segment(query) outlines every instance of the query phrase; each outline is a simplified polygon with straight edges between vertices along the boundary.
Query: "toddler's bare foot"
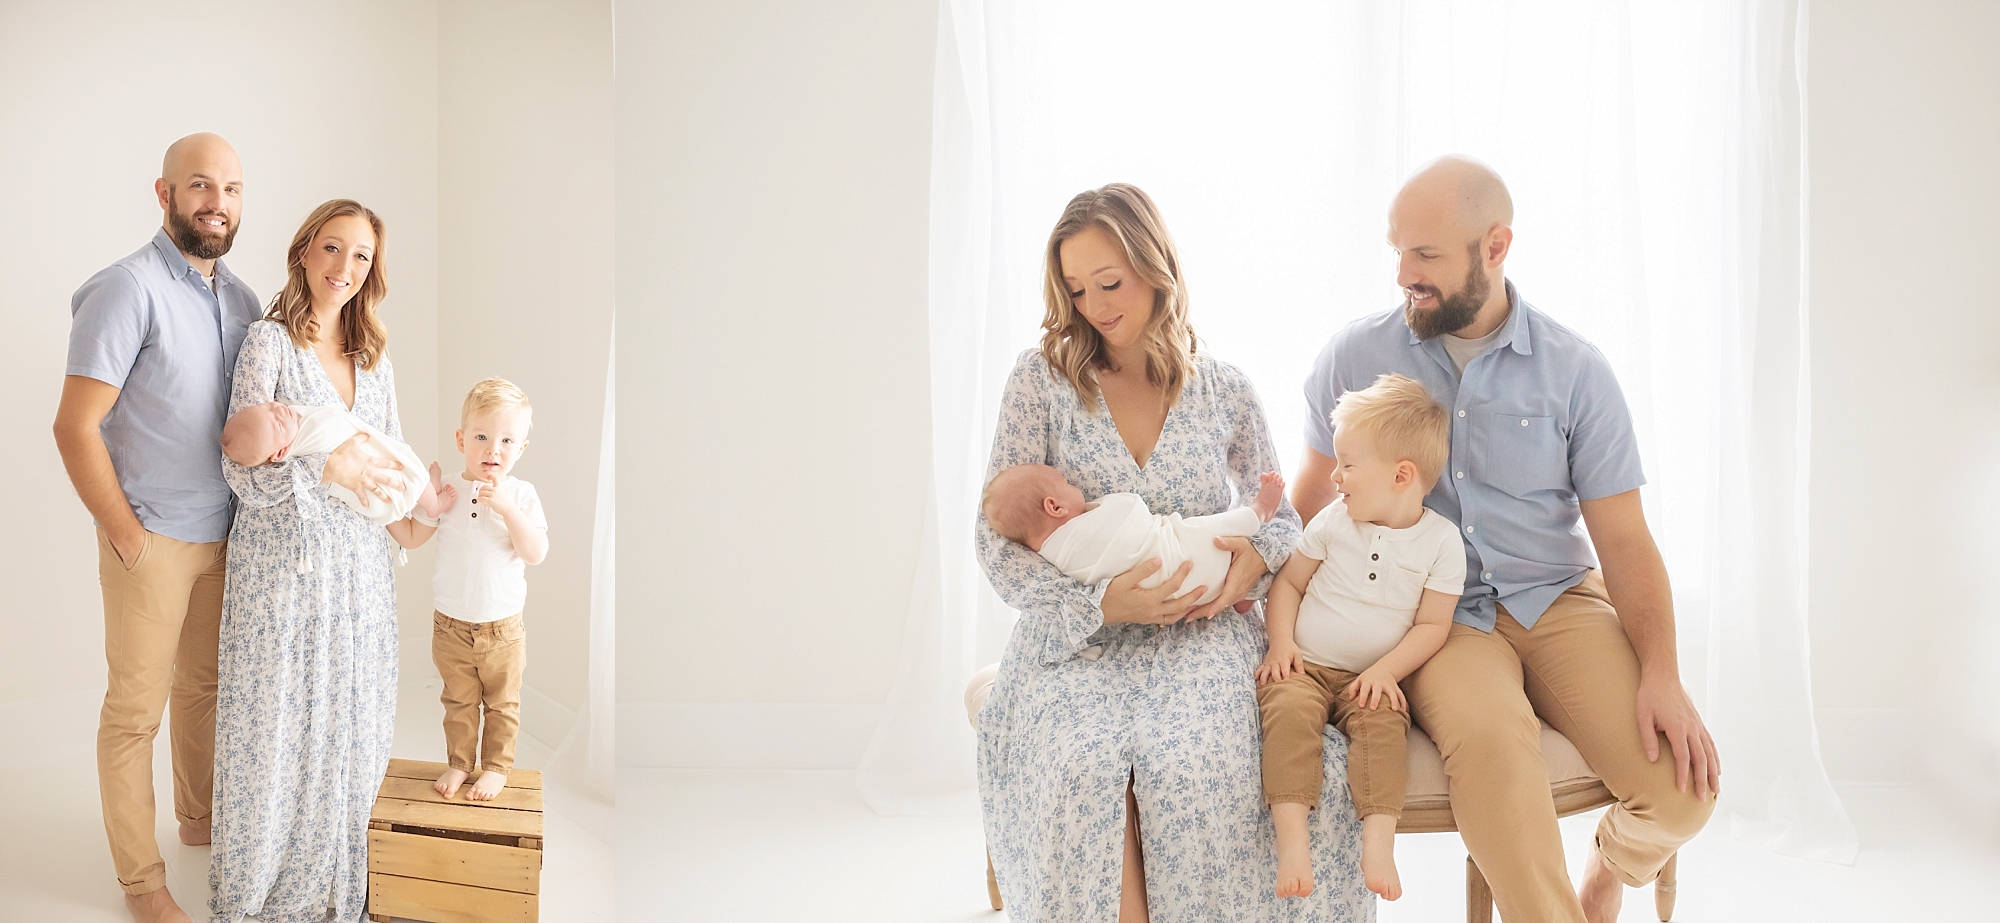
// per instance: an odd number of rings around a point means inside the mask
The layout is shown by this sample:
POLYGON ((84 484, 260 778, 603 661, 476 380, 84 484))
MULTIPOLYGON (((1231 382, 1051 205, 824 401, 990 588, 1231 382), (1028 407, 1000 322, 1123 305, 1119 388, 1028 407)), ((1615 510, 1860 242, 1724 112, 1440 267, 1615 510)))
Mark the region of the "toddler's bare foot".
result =
POLYGON ((453 797, 460 785, 468 779, 468 773, 454 768, 449 769, 436 780, 433 787, 441 795, 447 798, 453 797))
POLYGON ((490 801, 497 797, 504 787, 506 780, 506 774, 488 770, 482 772, 468 796, 469 800, 482 801, 490 801))
POLYGON ((1622 903, 1624 885, 1603 861, 1601 854, 1592 849, 1587 860, 1587 867, 1578 888, 1578 898, 1586 920, 1590 923, 1616 923, 1622 903))
POLYGON ((164 886, 156 890, 139 895, 125 894, 125 904, 135 923, 192 923, 191 917, 179 907, 164 886))
POLYGON ((1315 885, 1311 862, 1308 822, 1309 805, 1294 803, 1276 803, 1271 806, 1276 833, 1278 866, 1275 892, 1277 897, 1306 897, 1312 894, 1315 885))
POLYGON ((1276 513, 1284 498, 1284 478, 1273 471, 1261 474, 1259 492, 1251 504, 1262 521, 1269 521, 1276 513))
POLYGON ((198 826, 185 823, 180 823, 178 830, 179 841, 188 846, 195 846, 208 845, 211 841, 211 826, 206 823, 198 826))
POLYGON ((1386 814, 1373 814, 1363 818, 1361 865, 1366 887, 1383 899, 1393 901, 1400 898, 1402 891, 1393 856, 1394 840, 1397 818, 1386 814))

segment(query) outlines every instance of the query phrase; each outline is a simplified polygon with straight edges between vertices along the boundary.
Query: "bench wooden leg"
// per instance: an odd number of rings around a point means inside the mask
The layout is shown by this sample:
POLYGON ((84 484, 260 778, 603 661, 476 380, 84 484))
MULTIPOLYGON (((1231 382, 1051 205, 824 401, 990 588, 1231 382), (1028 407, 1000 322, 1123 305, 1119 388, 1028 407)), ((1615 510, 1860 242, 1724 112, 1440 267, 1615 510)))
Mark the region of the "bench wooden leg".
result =
POLYGON ((998 911, 1004 909, 1001 895, 997 885, 997 880, 993 868, 989 852, 987 856, 986 871, 986 880, 990 903, 993 910, 998 911))
POLYGON ((1488 883, 1472 858, 1468 856, 1466 862, 1466 916, 1468 923, 1492 923, 1493 907, 1493 897, 1488 883))
POLYGON ((1663 923, 1671 920, 1675 906, 1677 894, 1677 854, 1669 858, 1658 874, 1655 883, 1655 900, 1658 919, 1663 923))

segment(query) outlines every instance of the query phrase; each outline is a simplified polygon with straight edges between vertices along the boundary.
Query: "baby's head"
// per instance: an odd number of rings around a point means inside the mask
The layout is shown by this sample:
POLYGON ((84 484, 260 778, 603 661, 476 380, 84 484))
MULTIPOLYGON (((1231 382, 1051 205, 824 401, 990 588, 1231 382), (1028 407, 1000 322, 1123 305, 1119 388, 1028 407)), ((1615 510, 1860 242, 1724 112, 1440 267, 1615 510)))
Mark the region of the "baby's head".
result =
POLYGON ((456 433, 457 448, 465 457, 464 476, 475 481, 491 480, 497 482, 508 475, 528 443, 527 436, 532 424, 532 408, 522 389, 503 379, 489 378, 476 383, 463 402, 460 427, 456 433))
POLYGON ((1038 552, 1047 537, 1063 524, 1085 511, 1087 504, 1082 492, 1070 483, 1054 468, 1044 465, 1020 465, 1003 469, 987 485, 981 498, 981 509, 990 527, 1003 537, 1020 543, 1038 552))
POLYGON ((239 465, 250 467, 283 460, 298 433, 299 419, 297 411, 282 402, 270 401, 246 407, 229 418, 222 431, 221 442, 224 454, 239 465))
POLYGON ((1369 388, 1344 394, 1332 414, 1336 460, 1333 482, 1346 501, 1349 517, 1356 521, 1379 522, 1420 515, 1422 502, 1448 464, 1450 451, 1450 417, 1448 411, 1431 397, 1420 383, 1400 375, 1384 374, 1369 388))

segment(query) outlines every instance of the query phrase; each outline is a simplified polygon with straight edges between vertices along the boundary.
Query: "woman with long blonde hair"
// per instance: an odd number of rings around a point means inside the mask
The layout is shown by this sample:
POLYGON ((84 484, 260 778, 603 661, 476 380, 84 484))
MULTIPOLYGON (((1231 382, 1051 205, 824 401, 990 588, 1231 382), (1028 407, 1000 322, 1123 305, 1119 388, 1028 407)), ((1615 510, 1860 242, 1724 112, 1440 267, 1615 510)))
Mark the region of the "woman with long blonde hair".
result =
MULTIPOLYGON (((237 497, 220 630, 211 906, 215 920, 233 923, 252 913, 265 923, 359 919, 365 902, 367 819, 389 757, 397 680, 397 607, 390 533, 341 503, 327 501, 327 484, 338 483, 359 495, 401 489, 390 462, 358 448, 362 435, 328 454, 292 457, 251 468, 224 459, 224 476, 237 497)), ((386 332, 376 311, 389 290, 383 269, 384 229, 381 219, 359 203, 342 199, 323 203, 305 220, 288 249, 288 280, 261 321, 251 325, 238 357, 228 412, 274 400, 296 405, 337 404, 390 437, 402 439, 386 332)))
MULTIPOLYGON (((1275 865, 1260 779, 1260 731, 1253 672, 1266 647, 1260 614, 1250 611, 1300 536, 1300 520, 1287 501, 1256 536, 1217 540, 1234 555, 1219 596, 1210 605, 1188 607, 1206 588, 1172 599, 1188 566, 1151 590, 1139 586, 1160 564, 1143 562, 1101 590, 1068 577, 1033 551, 1000 537, 981 517, 976 541, 994 591, 1019 613, 990 697, 979 714, 979 777, 989 851, 1006 908, 1014 921, 1185 921, 1293 919, 1362 920, 1373 910, 1358 870, 1359 829, 1342 787, 1315 822, 1327 887, 1309 898, 1284 904, 1272 893, 1275 865)), ((1074 196, 1052 231, 1045 254, 1044 317, 1040 347, 1022 353, 1005 387, 987 478, 1015 465, 1049 464, 1091 499, 1116 492, 1139 494, 1154 513, 1215 514, 1254 498, 1261 474, 1280 470, 1261 404, 1242 372, 1199 351, 1179 256, 1153 201, 1133 185, 1113 184, 1074 196)), ((1329 746, 1333 759, 1328 784, 1344 786, 1344 751, 1329 746)))

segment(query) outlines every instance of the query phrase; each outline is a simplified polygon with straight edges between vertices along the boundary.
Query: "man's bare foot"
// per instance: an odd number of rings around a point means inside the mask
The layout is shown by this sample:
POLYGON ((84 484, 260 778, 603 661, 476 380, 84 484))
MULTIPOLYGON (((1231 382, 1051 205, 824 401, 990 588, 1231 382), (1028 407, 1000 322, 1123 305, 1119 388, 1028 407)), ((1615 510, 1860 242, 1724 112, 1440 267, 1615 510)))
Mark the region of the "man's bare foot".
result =
POLYGON ((1275 893, 1277 897, 1306 897, 1312 894, 1315 885, 1311 861, 1308 819, 1310 806, 1298 803, 1276 803, 1271 806, 1276 833, 1278 866, 1275 893))
POLYGON ((487 770, 482 772, 468 796, 468 800, 481 801, 490 801, 497 797, 504 787, 506 780, 506 775, 495 771, 487 770))
POLYGON ((460 785, 468 779, 468 773, 454 768, 449 769, 436 780, 433 787, 439 794, 447 798, 453 797, 460 785))
POLYGON ((164 886, 156 890, 142 894, 125 894, 125 904, 135 923, 192 923, 191 918, 178 905, 164 886))
POLYGON ((1616 923, 1622 903, 1624 885, 1604 862, 1600 853, 1592 849, 1577 895, 1587 923, 1616 923))
POLYGON ((1385 814, 1371 814, 1362 819, 1363 830, 1362 837, 1361 866, 1366 887, 1385 900, 1393 901, 1400 898, 1402 891, 1393 856, 1394 840, 1398 818, 1385 814))
POLYGON ((178 837, 181 843, 188 846, 200 846, 210 844, 212 831, 209 824, 195 825, 180 822, 178 830, 178 837))

